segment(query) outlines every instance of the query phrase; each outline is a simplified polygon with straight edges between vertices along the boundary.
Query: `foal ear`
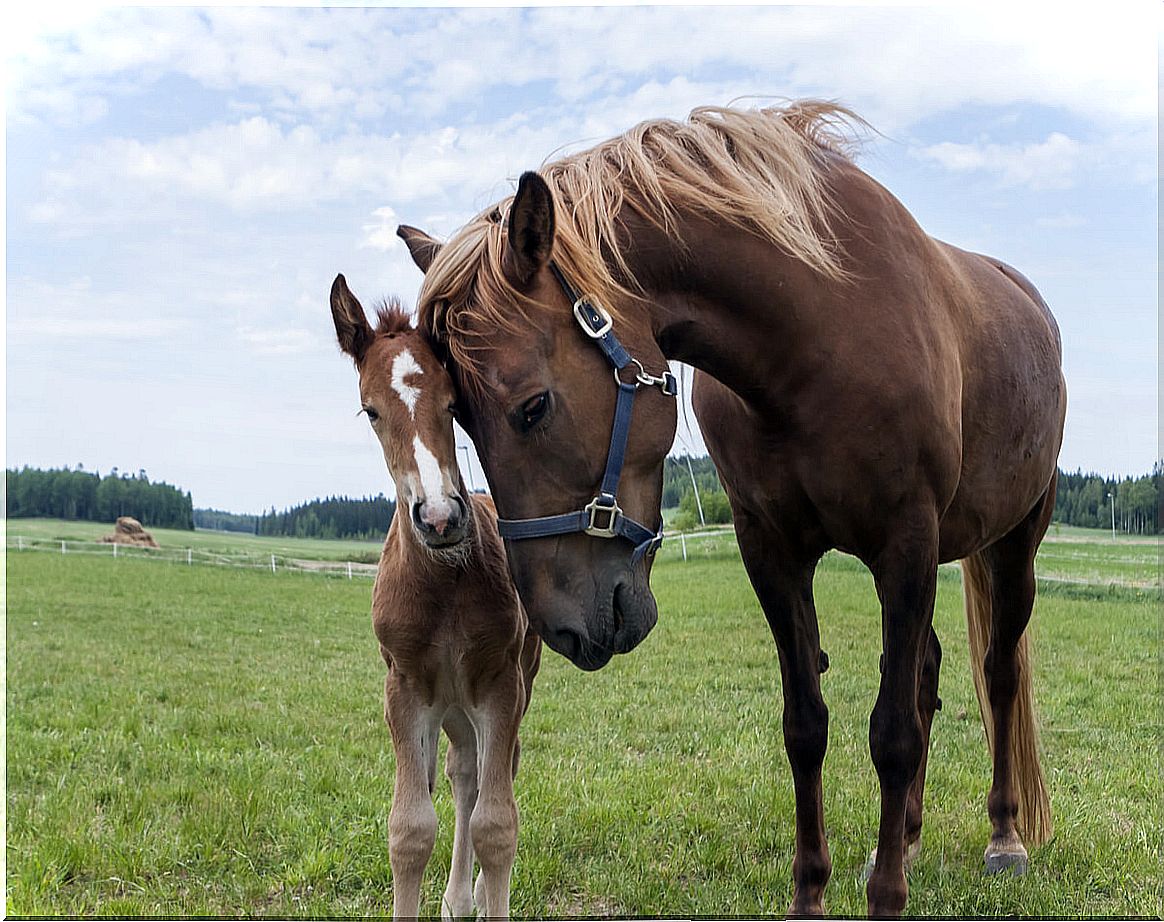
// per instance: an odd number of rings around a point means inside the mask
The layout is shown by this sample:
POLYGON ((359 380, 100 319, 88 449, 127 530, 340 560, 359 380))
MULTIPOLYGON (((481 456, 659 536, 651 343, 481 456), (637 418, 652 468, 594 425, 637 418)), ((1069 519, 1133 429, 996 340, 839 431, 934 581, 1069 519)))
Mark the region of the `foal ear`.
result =
POLYGON ((430 265, 443 245, 423 231, 407 225, 399 225, 396 233, 405 242, 409 249, 414 262, 422 272, 427 272, 430 265))
POLYGON ((339 273, 333 283, 330 298, 331 310, 338 340, 341 349, 352 357, 357 365, 361 363, 366 352, 374 337, 373 331, 359 302, 349 289, 343 275, 339 273))
POLYGON ((550 260, 555 230, 555 218, 552 194, 544 179, 536 172, 526 171, 520 178, 518 188, 511 207, 507 232, 508 245, 504 258, 504 269, 519 287, 526 285, 550 260))

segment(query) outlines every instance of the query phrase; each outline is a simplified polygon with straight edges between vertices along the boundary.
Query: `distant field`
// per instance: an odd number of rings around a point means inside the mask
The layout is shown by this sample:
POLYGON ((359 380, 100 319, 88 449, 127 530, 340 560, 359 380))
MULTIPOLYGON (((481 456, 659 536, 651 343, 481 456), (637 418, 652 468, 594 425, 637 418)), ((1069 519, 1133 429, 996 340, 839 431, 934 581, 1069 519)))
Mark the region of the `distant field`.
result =
MULTIPOLYGON (((369 627, 369 581, 137 559, 12 550, 12 537, 32 522, 10 520, 7 562, 7 910, 13 914, 361 916, 385 913, 392 893, 385 840, 394 760, 379 704, 384 671, 369 627)), ((665 546, 652 578, 663 615, 641 648, 587 675, 548 652, 523 731, 523 763, 517 787, 523 822, 512 895, 515 915, 754 915, 784 912, 789 899, 793 825, 791 780, 781 741, 779 673, 774 647, 729 535, 689 541, 687 564, 678 539, 665 546)), ((1092 583, 1044 582, 1036 616, 1036 683, 1057 833, 1021 880, 982 878, 989 765, 969 675, 957 568, 942 569, 935 622, 945 650, 939 713, 931 752, 923 855, 911 874, 909 913, 917 915, 1160 915, 1164 840, 1160 776, 1160 593, 1117 584, 1160 579, 1155 545, 1065 530, 1045 546, 1041 575, 1092 583)), ((872 581, 853 558, 829 555, 815 585, 823 640, 833 665, 822 681, 831 713, 824 802, 835 871, 825 902, 831 914, 861 914, 865 903, 857 876, 876 835, 877 785, 867 748, 868 715, 875 697, 880 632, 872 581)), ((369 546, 162 531, 160 541, 213 541, 224 554, 242 540, 260 553, 342 556, 369 546)), ((423 911, 437 912, 451 845, 451 800, 442 775, 436 796, 442 829, 425 885, 423 911)), ((70 524, 40 522, 44 538, 83 538, 70 524)))
MULTIPOLYGON (((243 533, 205 530, 190 531, 150 527, 150 532, 163 549, 194 549, 234 557, 250 555, 258 559, 275 555, 322 560, 375 562, 379 557, 382 541, 365 541, 322 539, 304 539, 279 536, 257 536, 243 533)), ((76 541, 93 542, 112 532, 112 524, 51 519, 9 519, 6 524, 8 543, 13 545, 17 536, 43 541, 76 541)))

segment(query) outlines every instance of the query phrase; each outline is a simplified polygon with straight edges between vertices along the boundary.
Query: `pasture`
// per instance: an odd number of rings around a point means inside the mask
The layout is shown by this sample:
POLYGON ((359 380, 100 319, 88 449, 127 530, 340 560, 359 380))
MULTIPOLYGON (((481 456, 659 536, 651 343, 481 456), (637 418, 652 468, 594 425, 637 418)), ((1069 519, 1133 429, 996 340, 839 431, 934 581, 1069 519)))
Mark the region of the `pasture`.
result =
MULTIPOLYGON (((7 559, 7 909, 10 914, 365 916, 387 912, 391 889, 385 837, 394 762, 380 707, 384 671, 368 621, 371 581, 280 570, 193 566, 132 556, 15 551, 10 537, 7 559)), ((729 534, 689 541, 686 563, 677 538, 665 545, 651 579, 660 603, 661 622, 637 651, 587 675, 547 650, 526 721, 517 796, 522 819, 511 906, 515 915, 780 915, 791 897, 792 784, 781 738, 781 693, 775 649, 729 534)), ((909 915, 1160 915, 1162 848, 1159 561, 1157 543, 1054 527, 1040 558, 1041 588, 1035 616, 1036 686, 1056 832, 1021 879, 983 878, 989 760, 969 674, 958 570, 942 568, 935 622, 945 652, 928 778, 922 855, 910 874, 909 915)), ((877 781, 868 753, 868 716, 875 697, 880 634, 873 583, 859 563, 835 553, 823 561, 815 585, 823 642, 832 662, 822 684, 831 713, 824 803, 834 869, 825 903, 830 914, 862 914, 866 903, 858 876, 876 835, 877 781)), ((163 544, 194 541, 270 554, 273 541, 298 556, 347 560, 369 545, 176 532, 160 536, 163 544)), ((451 848, 452 804, 443 774, 436 793, 441 829, 425 881, 422 909, 436 914, 451 848)), ((63 523, 12 521, 8 533, 74 538, 63 523)))

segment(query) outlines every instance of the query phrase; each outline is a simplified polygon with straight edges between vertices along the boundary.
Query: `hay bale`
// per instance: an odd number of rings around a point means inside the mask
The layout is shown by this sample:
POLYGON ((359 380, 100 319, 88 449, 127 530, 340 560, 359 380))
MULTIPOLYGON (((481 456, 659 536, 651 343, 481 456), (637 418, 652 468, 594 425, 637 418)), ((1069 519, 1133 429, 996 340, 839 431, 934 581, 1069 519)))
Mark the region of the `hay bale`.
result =
POLYGON ((133 546, 158 548, 159 546, 150 533, 144 529, 140 522, 130 516, 121 516, 116 521, 113 534, 100 538, 101 543, 114 543, 133 546))

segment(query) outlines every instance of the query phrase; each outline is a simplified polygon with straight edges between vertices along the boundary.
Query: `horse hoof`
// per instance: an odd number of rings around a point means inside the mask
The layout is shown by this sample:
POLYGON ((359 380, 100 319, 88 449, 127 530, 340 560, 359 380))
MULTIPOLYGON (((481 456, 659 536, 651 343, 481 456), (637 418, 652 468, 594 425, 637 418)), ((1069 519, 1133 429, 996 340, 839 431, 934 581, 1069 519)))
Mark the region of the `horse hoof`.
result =
POLYGON ((998 875, 1009 871, 1012 876, 1021 876, 1026 874, 1029 865, 1027 853, 1024 849, 1020 851, 1012 851, 989 853, 984 856, 985 870, 988 875, 998 875))

